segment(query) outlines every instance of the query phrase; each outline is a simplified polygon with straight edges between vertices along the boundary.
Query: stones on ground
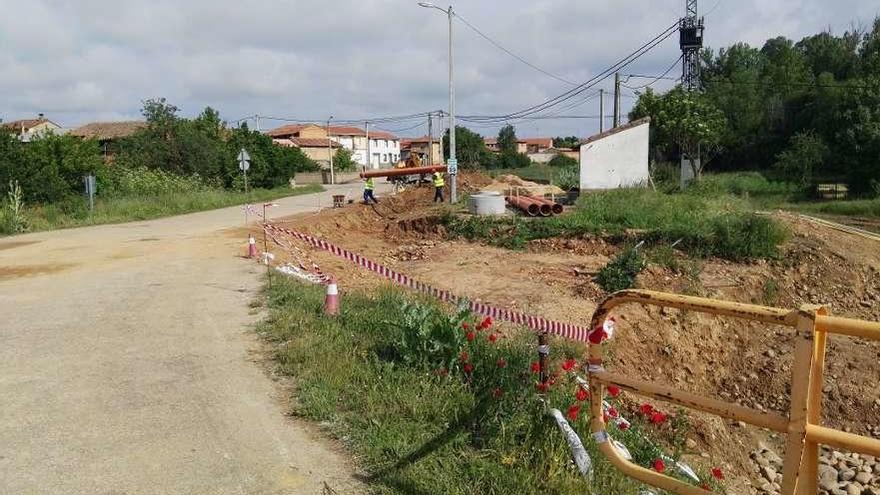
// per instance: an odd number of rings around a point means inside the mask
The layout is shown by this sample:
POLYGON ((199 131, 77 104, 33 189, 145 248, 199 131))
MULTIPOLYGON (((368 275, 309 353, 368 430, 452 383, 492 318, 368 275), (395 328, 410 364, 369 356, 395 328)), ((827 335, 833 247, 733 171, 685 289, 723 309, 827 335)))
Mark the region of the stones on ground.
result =
MULTIPOLYGON (((822 447, 818 467, 819 489, 820 495, 880 495, 880 463, 874 456, 852 453, 845 453, 822 447)), ((763 443, 759 443, 757 448, 750 455, 754 472, 757 478, 753 492, 764 495, 775 495, 780 493, 781 475, 783 459, 763 443)))

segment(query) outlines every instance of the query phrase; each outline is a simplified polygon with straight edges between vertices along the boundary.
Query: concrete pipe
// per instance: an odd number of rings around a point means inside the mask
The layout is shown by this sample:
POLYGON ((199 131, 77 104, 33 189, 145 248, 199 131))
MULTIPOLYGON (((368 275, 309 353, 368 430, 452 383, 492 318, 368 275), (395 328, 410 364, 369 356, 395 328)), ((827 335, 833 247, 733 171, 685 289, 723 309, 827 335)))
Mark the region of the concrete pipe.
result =
POLYGON ((538 216, 540 213, 540 208, 538 204, 523 197, 508 197, 507 201, 510 205, 523 211, 530 216, 538 216))

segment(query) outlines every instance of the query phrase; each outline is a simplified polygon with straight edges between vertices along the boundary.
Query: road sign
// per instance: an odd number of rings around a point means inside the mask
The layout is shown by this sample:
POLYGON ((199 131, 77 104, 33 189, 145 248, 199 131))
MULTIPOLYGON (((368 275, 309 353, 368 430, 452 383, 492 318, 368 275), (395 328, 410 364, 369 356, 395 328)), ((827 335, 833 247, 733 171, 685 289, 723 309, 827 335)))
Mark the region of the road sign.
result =
POLYGON ((245 172, 249 169, 251 158, 246 150, 243 147, 238 155, 239 167, 241 171, 245 172))
POLYGON ((447 170, 450 175, 456 175, 457 173, 457 159, 449 159, 447 165, 447 170))

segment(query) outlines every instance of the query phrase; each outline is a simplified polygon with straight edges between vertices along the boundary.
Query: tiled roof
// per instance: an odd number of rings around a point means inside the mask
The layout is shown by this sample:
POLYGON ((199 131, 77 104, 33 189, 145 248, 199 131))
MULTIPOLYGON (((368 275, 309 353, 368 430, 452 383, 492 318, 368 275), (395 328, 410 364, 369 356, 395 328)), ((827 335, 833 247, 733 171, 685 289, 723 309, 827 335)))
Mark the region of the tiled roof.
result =
POLYGON ((143 121, 123 121, 119 122, 97 122, 87 124, 71 131, 70 135, 88 139, 93 138, 100 140, 105 140, 116 139, 129 136, 133 134, 140 129, 146 127, 147 123, 143 121))
POLYGON ((45 123, 51 123, 60 128, 61 127, 45 118, 38 118, 36 119, 24 119, 2 123, 1 128, 10 130, 15 133, 20 133, 23 128, 25 132, 38 125, 45 123))
MULTIPOLYGON (((273 129, 267 132, 268 135, 274 137, 284 137, 295 136, 301 132, 305 127, 319 127, 326 130, 327 125, 311 124, 290 124, 273 129)), ((351 126, 329 126, 329 134, 332 136, 346 136, 365 137, 366 133, 364 129, 351 126)), ((391 133, 378 130, 371 130, 369 134, 371 139, 380 139, 397 140, 398 138, 391 133)))
MULTIPOLYGON (((298 147, 323 148, 328 148, 328 139, 324 138, 297 138, 295 137, 288 140, 298 147)), ((329 141, 331 148, 342 148, 341 144, 335 141, 329 141)))

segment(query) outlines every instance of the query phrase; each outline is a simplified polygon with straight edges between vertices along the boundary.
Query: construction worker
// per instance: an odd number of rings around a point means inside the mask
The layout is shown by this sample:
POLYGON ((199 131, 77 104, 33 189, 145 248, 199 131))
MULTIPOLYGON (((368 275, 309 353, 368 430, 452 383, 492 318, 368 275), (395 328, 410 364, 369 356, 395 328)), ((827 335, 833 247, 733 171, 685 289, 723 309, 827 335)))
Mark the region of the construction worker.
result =
POLYGON ((364 192, 363 194, 364 204, 369 204, 370 200, 377 204, 379 203, 374 194, 374 190, 375 186, 373 177, 365 178, 364 187, 364 192))
POLYGON ((433 175, 433 184, 435 188, 434 202, 444 202, 443 193, 443 189, 445 185, 445 181, 443 176, 440 171, 435 171, 433 175))

